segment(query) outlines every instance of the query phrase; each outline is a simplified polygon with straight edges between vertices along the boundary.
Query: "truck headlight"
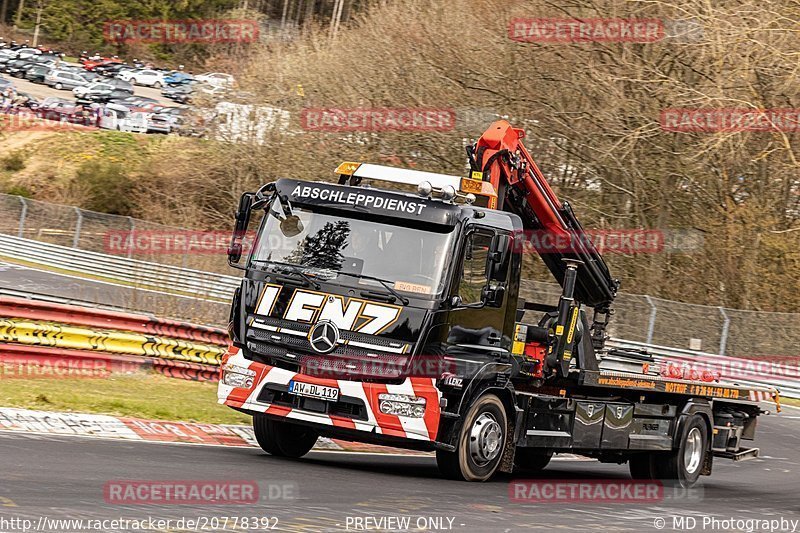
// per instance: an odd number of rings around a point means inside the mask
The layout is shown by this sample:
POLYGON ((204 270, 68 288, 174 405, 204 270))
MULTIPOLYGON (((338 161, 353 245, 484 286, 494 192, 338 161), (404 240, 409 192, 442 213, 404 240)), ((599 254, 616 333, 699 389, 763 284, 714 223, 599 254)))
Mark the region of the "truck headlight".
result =
POLYGON ((252 388, 256 374, 256 372, 250 369, 240 366, 231 364, 227 364, 223 369, 221 382, 226 385, 234 387, 245 388, 252 388))
POLYGON ((422 418, 425 412, 426 398, 402 394, 382 393, 378 395, 380 411, 385 414, 414 418, 422 418))

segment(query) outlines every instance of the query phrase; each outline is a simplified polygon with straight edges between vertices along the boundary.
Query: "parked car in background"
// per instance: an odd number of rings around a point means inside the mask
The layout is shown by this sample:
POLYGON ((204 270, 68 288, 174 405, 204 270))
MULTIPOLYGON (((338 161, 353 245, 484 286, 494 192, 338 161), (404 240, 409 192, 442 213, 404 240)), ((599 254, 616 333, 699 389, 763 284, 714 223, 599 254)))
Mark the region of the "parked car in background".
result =
POLYGON ((94 91, 96 92, 101 91, 117 91, 125 96, 123 98, 133 95, 133 89, 132 85, 121 80, 100 79, 88 85, 76 87, 72 91, 75 96, 79 97, 89 92, 94 91))
POLYGON ((156 133, 169 134, 171 130, 171 125, 169 117, 165 114, 161 113, 149 113, 147 116, 147 133, 156 133))
POLYGON ((187 113, 187 108, 177 107, 165 107, 158 112, 161 116, 165 117, 170 126, 170 132, 179 132, 185 121, 183 116, 187 113))
POLYGON ((209 72, 196 76, 195 80, 199 82, 206 83, 212 86, 219 87, 231 87, 235 84, 235 80, 233 76, 229 74, 214 72, 209 72))
POLYGON ((25 79, 34 83, 41 84, 45 83, 44 79, 47 73, 51 71, 51 67, 42 65, 34 65, 27 70, 24 77, 25 79))
POLYGON ((134 86, 129 82, 120 79, 112 78, 103 78, 101 77, 96 79, 96 83, 102 83, 110 85, 115 88, 115 90, 126 92, 133 96, 134 90, 134 86))
POLYGON ((194 91, 194 85, 193 81, 188 83, 179 85, 169 86, 164 87, 161 91, 162 96, 166 98, 178 101, 182 96, 191 95, 194 91))
POLYGON ((16 51, 16 59, 27 59, 33 56, 37 56, 42 54, 42 51, 36 48, 21 48, 16 51))
POLYGON ((120 99, 115 99, 113 102, 114 104, 124 106, 128 108, 139 107, 143 107, 149 105, 158 105, 158 101, 154 99, 145 97, 137 96, 130 96, 120 99))
POLYGON ((28 59, 32 62, 41 65, 51 65, 54 67, 63 63, 63 60, 59 56, 48 54, 43 54, 38 56, 34 56, 28 59))
POLYGON ((15 51, 8 49, 2 49, 0 52, 0 64, 3 64, 11 60, 16 59, 16 55, 15 51))
POLYGON ((76 87, 87 85, 91 83, 90 79, 81 73, 62 69, 54 69, 45 76, 45 84, 59 90, 66 89, 72 89, 76 87))
POLYGON ((77 105, 73 102, 57 99, 53 99, 48 102, 40 104, 36 110, 36 115, 44 119, 92 127, 97 125, 97 118, 94 110, 88 108, 82 105, 77 105))
POLYGON ((36 63, 25 60, 27 61, 24 64, 20 65, 11 72, 10 71, 11 76, 18 78, 24 78, 29 69, 37 65, 36 63))
POLYGON ((111 84, 103 82, 97 82, 87 86, 77 87, 72 90, 78 103, 107 102, 115 99, 126 98, 131 95, 128 91, 120 90, 115 87, 111 84))
POLYGON ((21 70, 23 66, 30 64, 29 60, 23 59, 15 59, 5 63, 2 68, 3 72, 15 77, 22 77, 16 74, 21 70))
POLYGON ((92 71, 96 73, 106 77, 113 77, 123 70, 133 69, 134 67, 124 63, 108 63, 97 67, 92 71))
POLYGON ((179 71, 173 71, 166 75, 164 78, 165 83, 170 86, 177 86, 189 83, 194 81, 194 76, 185 72, 179 71))
POLYGON ((118 78, 129 82, 136 85, 150 86, 156 88, 161 88, 166 84, 163 72, 158 71, 151 69, 139 69, 132 71, 122 71, 118 76, 118 78))
POLYGON ((102 108, 99 121, 99 127, 105 129, 139 133, 146 133, 148 128, 147 113, 132 110, 125 106, 109 103, 102 108))
POLYGON ((99 67, 109 65, 116 64, 120 64, 124 62, 120 59, 115 57, 103 57, 98 59, 88 59, 82 63, 84 69, 88 71, 93 71, 99 67))

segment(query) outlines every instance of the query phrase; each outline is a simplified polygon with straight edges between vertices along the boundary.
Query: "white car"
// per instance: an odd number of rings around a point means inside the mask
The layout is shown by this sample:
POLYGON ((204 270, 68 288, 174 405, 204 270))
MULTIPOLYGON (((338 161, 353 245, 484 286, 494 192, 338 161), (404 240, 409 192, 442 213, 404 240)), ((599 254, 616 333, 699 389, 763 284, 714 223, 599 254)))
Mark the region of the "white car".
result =
POLYGON ((134 111, 124 106, 115 104, 108 104, 102 108, 99 124, 100 129, 115 130, 136 133, 146 133, 148 129, 148 121, 149 113, 134 111))
POLYGON ((131 83, 134 85, 142 85, 157 88, 163 87, 166 83, 164 80, 164 74, 163 72, 150 69, 139 69, 135 70, 124 70, 118 74, 118 78, 131 83))
POLYGON ((194 77, 197 82, 204 83, 217 87, 230 87, 235 84, 235 80, 232 75, 223 73, 206 73, 194 77))
POLYGON ((21 48, 16 51, 17 55, 16 56, 17 59, 28 59, 36 55, 41 55, 42 51, 38 49, 34 48, 21 48))

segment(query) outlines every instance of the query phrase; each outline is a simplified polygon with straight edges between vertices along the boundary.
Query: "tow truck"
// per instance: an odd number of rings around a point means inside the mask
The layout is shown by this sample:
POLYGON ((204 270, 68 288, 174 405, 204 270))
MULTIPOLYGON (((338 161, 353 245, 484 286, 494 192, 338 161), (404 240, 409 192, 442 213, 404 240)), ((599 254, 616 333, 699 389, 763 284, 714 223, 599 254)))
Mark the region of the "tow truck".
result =
POLYGON ((607 348, 608 328, 619 283, 577 219, 569 203, 558 198, 522 142, 525 133, 502 120, 494 123, 467 150, 468 176, 457 176, 354 162, 341 163, 336 182, 281 178, 241 197, 229 252, 229 264, 245 272, 233 299, 228 330, 232 344, 222 360, 218 402, 252 415, 255 438, 266 453, 295 458, 308 453, 320 436, 433 452, 444 476, 469 481, 485 481, 498 471, 536 473, 546 467, 554 454, 567 453, 628 465, 633 479, 670 479, 687 488, 712 471, 714 457, 739 460, 758 456, 758 449, 743 444, 754 439, 758 415, 765 414, 756 400, 761 395, 779 401, 777 390, 714 381, 665 377, 650 353, 607 348), (538 255, 563 289, 558 301, 527 301, 519 295, 524 262, 538 255), (523 245, 533 231, 567 244, 533 252, 523 245), (262 216, 252 247, 242 261, 250 218, 262 216))

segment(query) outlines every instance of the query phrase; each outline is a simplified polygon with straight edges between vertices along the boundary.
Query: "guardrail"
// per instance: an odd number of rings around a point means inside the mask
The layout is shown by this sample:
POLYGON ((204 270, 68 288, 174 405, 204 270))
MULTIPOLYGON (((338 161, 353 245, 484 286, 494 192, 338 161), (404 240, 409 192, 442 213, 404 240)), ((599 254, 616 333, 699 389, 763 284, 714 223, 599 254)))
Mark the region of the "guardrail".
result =
POLYGON ((199 380, 216 380, 220 359, 227 349, 228 339, 224 330, 144 315, 0 295, 0 359, 5 377, 26 377, 27 373, 37 378, 37 373, 24 369, 25 365, 49 369, 53 377, 88 374, 95 377, 96 372, 128 370, 147 366, 168 376, 199 380))
POLYGON ((6 258, 16 263, 39 265, 63 272, 81 274, 90 278, 112 281, 133 287, 159 291, 171 294, 195 297, 208 300, 228 302, 241 280, 237 277, 197 270, 189 269, 132 259, 0 234, 0 259, 6 258))

